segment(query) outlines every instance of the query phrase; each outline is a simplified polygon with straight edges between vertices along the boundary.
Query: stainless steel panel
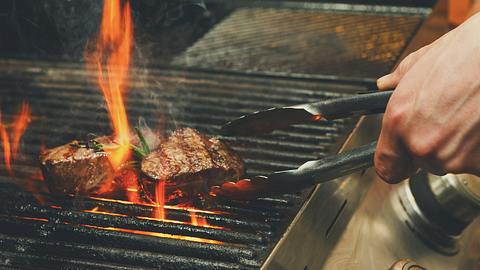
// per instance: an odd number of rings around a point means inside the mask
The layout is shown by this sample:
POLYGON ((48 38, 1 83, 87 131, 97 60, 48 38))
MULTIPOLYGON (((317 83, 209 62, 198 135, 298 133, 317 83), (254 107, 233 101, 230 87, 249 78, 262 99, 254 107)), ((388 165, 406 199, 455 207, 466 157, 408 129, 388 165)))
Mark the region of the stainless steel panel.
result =
POLYGON ((388 185, 381 181, 371 169, 364 177, 370 177, 374 179, 372 185, 360 207, 356 212, 334 250, 322 269, 359 269, 382 270, 387 269, 397 260, 407 258, 415 261, 427 269, 470 270, 478 269, 480 260, 480 219, 476 219, 474 223, 469 226, 458 241, 461 251, 454 255, 449 256, 438 253, 423 243, 409 227, 405 221, 408 219, 402 206, 399 202, 399 192, 407 183, 396 185, 388 185))
MULTIPOLYGON (((310 198, 300 211, 272 253, 264 264, 262 269, 320 269, 334 247, 337 241, 370 185, 372 177, 364 177, 362 172, 348 177, 319 185, 313 192, 310 198)), ((341 151, 366 143, 377 137, 379 128, 379 116, 362 117, 354 132, 349 138, 341 151)))

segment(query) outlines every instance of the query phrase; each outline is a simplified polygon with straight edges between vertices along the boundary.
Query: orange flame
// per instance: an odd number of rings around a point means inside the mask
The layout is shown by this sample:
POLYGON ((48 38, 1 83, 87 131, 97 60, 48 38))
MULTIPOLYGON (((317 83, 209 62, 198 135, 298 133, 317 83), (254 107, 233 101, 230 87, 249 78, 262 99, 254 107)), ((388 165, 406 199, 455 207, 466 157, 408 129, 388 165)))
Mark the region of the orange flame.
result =
POLYGON ((165 181, 159 181, 155 187, 155 192, 156 204, 155 209, 153 215, 154 218, 159 219, 165 219, 165 181))
POLYGON ((130 134, 127 116, 123 98, 124 93, 128 82, 129 68, 132 47, 133 31, 130 4, 128 0, 124 5, 121 13, 121 5, 119 0, 105 0, 104 2, 101 27, 94 51, 86 54, 86 59, 89 67, 97 70, 97 80, 106 102, 110 118, 114 131, 115 141, 119 146, 110 151, 110 160, 114 168, 119 168, 128 158, 130 154, 130 134))
POLYGON ((30 108, 28 104, 28 103, 24 101, 21 106, 21 109, 19 115, 15 118, 13 126, 12 150, 12 155, 14 159, 16 159, 18 155, 19 151, 20 143, 21 138, 25 132, 30 121, 30 115, 31 117, 30 108))
POLYGON ((208 226, 210 225, 207 222, 206 218, 201 216, 197 216, 196 212, 194 211, 190 211, 191 224, 195 226, 209 227, 208 226))
MULTIPOLYGON (((178 224, 191 224, 195 226, 200 226, 210 228, 220 229, 224 229, 224 227, 213 225, 208 224, 205 217, 197 216, 197 213, 203 211, 198 209, 191 208, 186 210, 190 212, 191 221, 189 222, 167 219, 161 219, 143 216, 135 216, 136 218, 146 220, 157 221, 178 224)), ((122 214, 104 210, 99 210, 98 205, 92 209, 88 210, 82 210, 83 212, 114 216, 118 216, 125 217, 130 216, 126 214, 122 214)), ((60 206, 51 206, 49 207, 56 208, 60 206)))
POLYGON ((318 121, 322 119, 323 118, 322 115, 318 114, 317 115, 313 115, 312 118, 313 121, 318 121))
MULTIPOLYGON (((181 210, 194 211, 198 213, 202 213, 216 215, 227 215, 230 213, 226 212, 218 211, 214 211, 185 207, 181 207, 173 205, 164 205, 165 210, 166 209, 173 210, 181 210)), ((158 204, 153 204, 141 202, 142 203, 136 203, 129 201, 114 199, 99 197, 91 196, 88 198, 95 200, 101 201, 108 202, 118 203, 126 205, 131 205, 135 204, 140 205, 151 207, 154 207, 158 204)))
POLYGON ((132 202, 137 203, 141 202, 139 193, 139 189, 138 184, 134 183, 136 184, 132 184, 128 187, 127 188, 127 196, 128 200, 132 202))
POLYGON ((4 159, 6 169, 10 175, 13 175, 12 162, 12 156, 14 160, 18 156, 20 144, 21 139, 30 121, 30 109, 28 103, 24 101, 22 104, 21 110, 18 116, 16 116, 13 125, 13 137, 11 141, 10 136, 7 129, 7 125, 2 122, 1 115, 0 111, 0 141, 2 142, 4 159))
POLYGON ((135 203, 140 203, 141 201, 139 181, 138 176, 136 171, 132 170, 125 170, 122 175, 121 177, 123 180, 125 190, 128 201, 135 203))
POLYGON ((3 147, 4 160, 6 168, 8 172, 8 173, 12 175, 13 173, 11 165, 11 147, 9 137, 6 129, 4 125, 0 122, 0 135, 3 147))

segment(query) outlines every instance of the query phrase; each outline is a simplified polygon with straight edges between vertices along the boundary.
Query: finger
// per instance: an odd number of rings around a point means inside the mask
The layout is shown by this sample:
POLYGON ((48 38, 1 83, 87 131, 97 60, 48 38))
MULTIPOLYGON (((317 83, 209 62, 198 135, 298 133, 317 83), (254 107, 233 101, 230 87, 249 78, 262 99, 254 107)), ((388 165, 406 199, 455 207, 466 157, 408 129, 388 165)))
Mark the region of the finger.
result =
POLYGON ((384 123, 378 142, 375 154, 374 162, 376 171, 380 178, 381 178, 388 183, 397 183, 409 177, 415 173, 416 167, 411 157, 400 139, 396 136, 396 132, 389 121, 388 116, 386 114, 387 122, 384 118, 384 123))
POLYGON ((379 90, 382 90, 393 89, 398 85, 399 81, 395 72, 393 72, 391 73, 386 75, 378 79, 377 80, 377 86, 379 90))
POLYGON ((393 72, 382 77, 377 80, 377 86, 379 90, 383 90, 392 89, 396 88, 399 82, 410 69, 429 49, 432 45, 427 45, 416 51, 410 54, 404 59, 401 62, 395 69, 393 72))

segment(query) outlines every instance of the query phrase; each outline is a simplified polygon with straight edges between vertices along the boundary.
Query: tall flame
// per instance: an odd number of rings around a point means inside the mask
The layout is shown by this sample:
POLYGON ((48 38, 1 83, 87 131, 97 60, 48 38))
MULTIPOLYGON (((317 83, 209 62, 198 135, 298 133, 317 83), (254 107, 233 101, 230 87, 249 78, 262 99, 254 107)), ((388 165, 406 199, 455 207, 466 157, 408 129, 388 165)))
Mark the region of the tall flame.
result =
POLYGON ((16 159, 18 155, 20 146, 20 142, 21 138, 25 132, 30 121, 30 108, 27 102, 25 101, 21 104, 21 109, 19 114, 15 119, 13 125, 12 151, 12 155, 14 159, 16 159))
MULTIPOLYGON (((130 59, 132 50, 133 31, 130 2, 118 0, 104 0, 104 4, 100 29, 93 50, 87 50, 85 56, 88 69, 96 71, 97 82, 103 94, 108 110, 114 133, 114 141, 119 146, 111 147, 104 147, 105 151, 109 151, 109 157, 113 167, 118 170, 130 156, 130 131, 124 101, 124 96, 128 84, 130 59)), ((153 207, 152 219, 164 222, 175 222, 166 219, 166 208, 171 207, 165 205, 165 181, 159 181, 155 186, 155 201, 153 207)), ((125 187, 129 203, 142 204, 139 192, 138 179, 125 173, 124 179, 130 179, 125 187)), ((203 216, 197 215, 196 210, 190 211, 191 225, 211 227, 203 216)), ((109 212, 101 212, 105 214, 117 215, 109 212)), ((98 213, 97 209, 93 209, 98 213)))
POLYGON ((3 148, 4 160, 6 168, 9 174, 13 174, 12 168, 11 165, 11 147, 9 137, 6 129, 4 125, 0 121, 0 137, 2 142, 3 148))
POLYGON ((7 129, 7 125, 3 122, 1 116, 1 111, 0 114, 0 140, 2 144, 3 148, 4 161, 6 169, 9 174, 13 175, 12 162, 12 158, 16 159, 18 155, 20 147, 20 142, 22 137, 25 132, 30 121, 30 108, 27 102, 23 101, 20 112, 15 118, 15 119, 11 126, 11 130, 7 129), (13 135, 8 133, 9 130, 12 131, 13 135))
POLYGON ((104 4, 100 31, 96 41, 95 51, 86 53, 86 58, 89 68, 97 69, 97 78, 98 84, 104 96, 114 131, 115 141, 119 146, 110 151, 110 160, 114 168, 118 168, 128 159, 130 152, 130 134, 127 116, 124 104, 123 95, 125 92, 128 81, 129 69, 132 47, 133 31, 130 4, 128 0, 121 9, 120 0, 105 0, 104 4))

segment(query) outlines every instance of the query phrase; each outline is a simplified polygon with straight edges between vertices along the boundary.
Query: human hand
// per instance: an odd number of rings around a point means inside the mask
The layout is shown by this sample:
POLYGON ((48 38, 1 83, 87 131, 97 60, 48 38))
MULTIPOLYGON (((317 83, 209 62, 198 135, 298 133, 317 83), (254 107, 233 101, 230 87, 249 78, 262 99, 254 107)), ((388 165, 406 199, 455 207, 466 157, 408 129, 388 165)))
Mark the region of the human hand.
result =
POLYGON ((438 175, 449 173, 468 173, 480 175, 480 14, 477 14, 455 29, 446 34, 431 44, 411 54, 403 60, 394 72, 378 79, 377 84, 380 90, 396 88, 387 106, 375 156, 375 167, 379 176, 389 183, 396 183, 408 177, 421 168, 438 175))

